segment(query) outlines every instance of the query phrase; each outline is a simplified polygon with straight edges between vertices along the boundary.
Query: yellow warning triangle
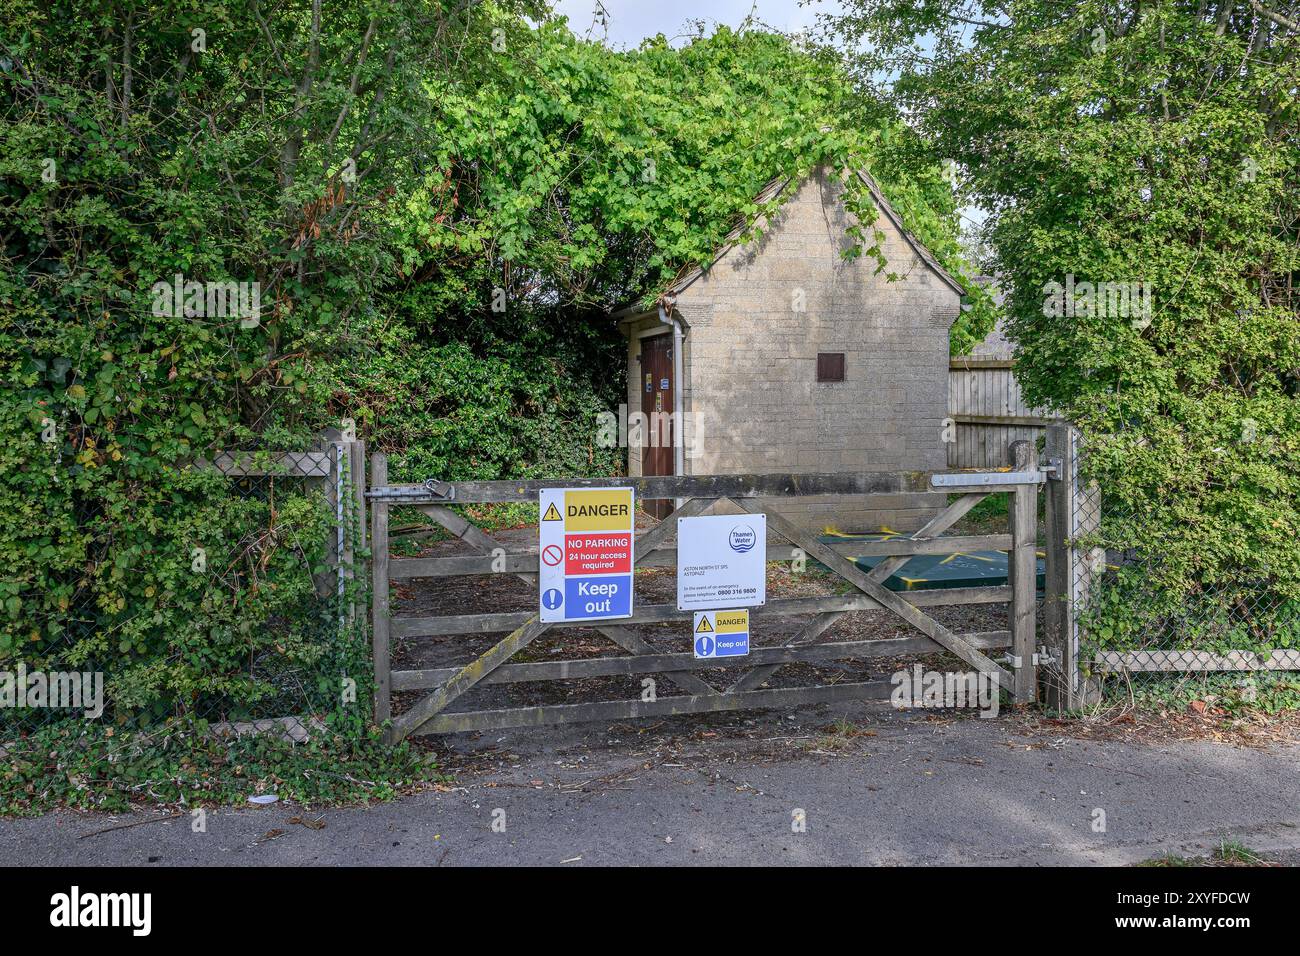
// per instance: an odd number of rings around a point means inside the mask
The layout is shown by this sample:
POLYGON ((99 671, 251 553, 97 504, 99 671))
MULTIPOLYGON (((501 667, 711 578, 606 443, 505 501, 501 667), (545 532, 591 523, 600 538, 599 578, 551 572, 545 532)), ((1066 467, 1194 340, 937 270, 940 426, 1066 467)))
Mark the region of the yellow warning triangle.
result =
POLYGON ((712 632, 713 628, 710 624, 709 619, 705 616, 700 618, 700 622, 696 629, 696 633, 712 632))
POLYGON ((553 502, 552 502, 543 517, 543 520, 547 521, 562 520, 561 515, 553 502))

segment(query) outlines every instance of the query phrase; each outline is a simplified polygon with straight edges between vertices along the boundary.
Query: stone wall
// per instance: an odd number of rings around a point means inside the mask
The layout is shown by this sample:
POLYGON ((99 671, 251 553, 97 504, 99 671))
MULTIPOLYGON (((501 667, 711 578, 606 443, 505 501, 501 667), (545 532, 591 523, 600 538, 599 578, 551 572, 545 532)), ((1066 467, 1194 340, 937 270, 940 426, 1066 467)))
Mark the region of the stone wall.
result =
MULTIPOLYGON (((848 214, 837 198, 840 189, 821 171, 804 182, 754 243, 733 248, 677 297, 676 310, 689 326, 685 343, 687 443, 698 452, 686 460, 686 473, 944 470, 942 422, 947 414, 948 331, 959 310, 959 295, 926 265, 884 214, 877 219, 888 267, 878 275, 874 258, 842 259, 848 214), (845 352, 845 382, 830 384, 815 381, 818 352, 845 352)), ((783 499, 766 504, 805 523, 848 531, 879 529, 913 530, 935 513, 943 498, 926 494, 867 499, 783 499)), ((629 410, 638 410, 638 341, 629 341, 629 410)), ((629 463, 639 474, 639 457, 634 450, 629 463)))

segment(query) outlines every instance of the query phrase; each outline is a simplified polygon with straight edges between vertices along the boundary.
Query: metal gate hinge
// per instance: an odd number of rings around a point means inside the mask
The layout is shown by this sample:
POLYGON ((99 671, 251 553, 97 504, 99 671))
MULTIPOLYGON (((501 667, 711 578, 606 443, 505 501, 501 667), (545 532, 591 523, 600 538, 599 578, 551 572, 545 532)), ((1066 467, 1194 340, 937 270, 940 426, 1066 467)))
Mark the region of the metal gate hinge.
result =
POLYGON ((1051 480, 1061 480, 1062 476, 1062 459, 1058 457, 1050 457, 1045 459, 1045 462, 1039 466, 1041 471, 1051 480))
POLYGON ((1042 470, 1024 471, 1007 470, 995 472, 961 472, 937 474, 931 475, 930 480, 931 487, 939 488, 948 487, 979 487, 986 486, 995 487, 1027 485, 1044 481, 1044 476, 1042 470))

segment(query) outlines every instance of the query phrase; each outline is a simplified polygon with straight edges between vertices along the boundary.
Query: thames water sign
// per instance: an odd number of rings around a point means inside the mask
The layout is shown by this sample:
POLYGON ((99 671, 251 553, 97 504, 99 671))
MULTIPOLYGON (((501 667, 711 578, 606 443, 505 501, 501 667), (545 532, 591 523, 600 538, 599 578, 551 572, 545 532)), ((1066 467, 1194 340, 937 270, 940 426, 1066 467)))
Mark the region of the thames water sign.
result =
POLYGON ((766 539, 766 515, 682 517, 678 522, 677 604, 679 610, 706 610, 758 606, 765 603, 766 539))

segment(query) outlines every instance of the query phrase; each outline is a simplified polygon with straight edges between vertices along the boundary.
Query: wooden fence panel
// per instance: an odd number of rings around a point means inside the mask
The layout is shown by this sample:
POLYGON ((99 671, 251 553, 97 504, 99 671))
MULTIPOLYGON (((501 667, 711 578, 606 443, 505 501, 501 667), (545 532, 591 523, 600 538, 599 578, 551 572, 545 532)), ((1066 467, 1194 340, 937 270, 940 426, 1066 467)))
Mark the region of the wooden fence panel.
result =
POLYGON ((410 735, 597 719, 708 712, 887 695, 888 683, 759 689, 778 667, 797 662, 883 656, 893 650, 952 651, 980 672, 992 674, 1021 703, 1037 697, 1036 612, 1033 564, 1037 488, 1043 480, 1031 448, 1020 446, 1015 471, 938 477, 928 473, 857 473, 830 475, 735 475, 539 481, 388 484, 385 456, 373 455, 369 491, 374 597, 373 646, 377 687, 375 720, 392 720, 385 737, 392 742, 410 735), (634 616, 616 621, 566 622, 560 628, 589 628, 602 634, 630 656, 519 663, 510 658, 553 626, 539 621, 537 611, 490 612, 432 617, 390 617, 390 580, 506 572, 535 583, 539 557, 534 550, 509 554, 448 504, 533 500, 544 487, 636 488, 639 498, 682 499, 676 512, 637 540, 635 566, 675 563, 675 518, 697 514, 719 501, 759 514, 758 497, 851 493, 886 494, 905 488, 958 496, 917 536, 857 547, 888 559, 866 573, 834 547, 778 515, 768 514, 769 527, 786 542, 769 549, 769 560, 815 559, 854 588, 850 594, 777 601, 750 610, 756 617, 813 614, 815 619, 784 646, 756 648, 751 656, 698 661, 689 653, 660 651, 622 625, 690 621, 691 615, 672 606, 639 606, 634 616), (448 706, 477 685, 565 679, 661 672, 687 691, 683 696, 646 700, 603 701, 573 705, 449 711, 448 706), (1011 585, 897 593, 879 583, 911 556, 951 550, 955 542, 965 548, 1011 551, 1016 570, 1011 585), (388 511, 395 505, 423 510, 480 554, 476 555, 389 560, 388 511), (392 671, 391 642, 454 634, 502 634, 507 635, 467 664, 392 671), (816 643, 842 613, 863 609, 887 610, 921 633, 898 641, 816 643), (963 603, 1010 603, 1011 630, 978 634, 954 633, 920 608, 963 603), (979 501, 994 493, 1009 493, 1015 501, 1011 534, 939 536, 979 501), (746 672, 725 689, 717 691, 690 671, 734 667, 746 672), (398 716, 391 715, 392 690, 431 691, 398 716), (984 652, 1012 648, 1010 670, 984 652))
POLYGON ((954 427, 951 441, 947 443, 947 463, 949 468, 996 468, 1006 465, 1007 449, 1017 441, 1036 442, 1052 419, 1041 410, 1028 406, 1022 397, 1011 359, 970 356, 951 358, 949 370, 949 415, 954 427))

